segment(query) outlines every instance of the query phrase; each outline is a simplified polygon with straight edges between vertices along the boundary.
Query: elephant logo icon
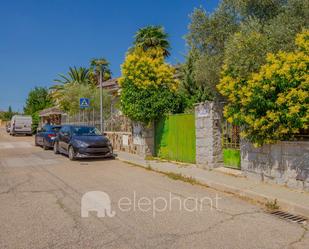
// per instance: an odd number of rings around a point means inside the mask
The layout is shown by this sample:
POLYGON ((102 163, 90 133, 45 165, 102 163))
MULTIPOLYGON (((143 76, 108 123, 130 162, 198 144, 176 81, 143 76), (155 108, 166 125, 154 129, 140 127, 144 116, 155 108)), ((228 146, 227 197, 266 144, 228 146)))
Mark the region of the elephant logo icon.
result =
POLYGON ((97 213, 97 217, 101 218, 106 216, 110 217, 114 217, 116 212, 111 210, 111 200, 108 194, 102 191, 89 191, 91 192, 87 192, 82 196, 81 203, 81 217, 84 218, 89 217, 89 212, 93 211, 97 213))

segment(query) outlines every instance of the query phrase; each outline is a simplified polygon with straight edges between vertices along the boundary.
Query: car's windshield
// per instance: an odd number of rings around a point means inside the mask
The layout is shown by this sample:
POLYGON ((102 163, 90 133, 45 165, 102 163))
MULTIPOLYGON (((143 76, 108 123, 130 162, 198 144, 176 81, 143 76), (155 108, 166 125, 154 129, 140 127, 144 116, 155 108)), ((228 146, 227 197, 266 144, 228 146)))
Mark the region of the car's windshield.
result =
POLYGON ((47 125, 43 127, 43 131, 44 130, 47 132, 56 132, 57 133, 61 128, 61 126, 55 126, 47 125))
POLYGON ((59 126, 54 126, 56 127, 51 127, 51 129, 55 132, 60 132, 58 131, 62 128, 59 126))
POLYGON ((95 136, 102 135, 100 131, 97 128, 93 127, 87 127, 81 126, 83 127, 73 127, 72 130, 74 135, 83 136, 95 136))

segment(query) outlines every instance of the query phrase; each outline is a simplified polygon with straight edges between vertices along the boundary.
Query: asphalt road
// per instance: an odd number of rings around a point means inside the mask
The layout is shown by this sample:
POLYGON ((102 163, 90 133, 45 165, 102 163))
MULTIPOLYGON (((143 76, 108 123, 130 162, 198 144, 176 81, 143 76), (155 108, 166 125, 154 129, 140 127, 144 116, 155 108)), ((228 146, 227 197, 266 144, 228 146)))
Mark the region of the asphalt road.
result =
POLYGON ((252 204, 228 194, 217 192, 208 188, 170 179, 166 176, 115 160, 96 160, 70 161, 65 156, 54 155, 52 151, 46 151, 34 146, 33 137, 11 137, 1 128, 0 133, 0 248, 23 248, 78 248, 82 249, 99 248, 199 248, 223 249, 238 248, 280 249, 285 248, 309 248, 309 236, 308 227, 282 220, 265 212, 262 207, 252 204), (105 217, 97 217, 97 212, 90 212, 89 218, 81 217, 82 196, 89 191, 103 191, 110 197, 112 209, 108 210, 108 200, 101 202, 108 212, 105 217))

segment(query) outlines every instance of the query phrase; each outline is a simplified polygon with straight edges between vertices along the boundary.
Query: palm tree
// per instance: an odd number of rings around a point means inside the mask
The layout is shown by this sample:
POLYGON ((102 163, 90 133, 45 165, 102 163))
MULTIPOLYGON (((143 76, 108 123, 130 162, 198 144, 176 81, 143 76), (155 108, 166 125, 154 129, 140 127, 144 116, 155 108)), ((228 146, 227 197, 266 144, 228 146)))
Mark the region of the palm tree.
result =
POLYGON ((65 94, 65 85, 63 84, 56 84, 58 85, 54 85, 49 88, 49 95, 50 97, 53 101, 55 105, 55 106, 60 107, 62 99, 64 98, 65 94))
POLYGON ((70 67, 68 72, 67 75, 61 74, 59 74, 60 79, 56 79, 53 81, 63 84, 73 83, 82 84, 87 84, 90 82, 89 79, 89 69, 82 67, 77 68, 75 67, 70 67))
POLYGON ((82 67, 78 68, 74 66, 69 68, 69 72, 65 75, 63 74, 59 74, 59 78, 54 80, 56 82, 61 83, 52 86, 49 91, 49 95, 52 99, 54 102, 56 106, 60 106, 66 94, 67 89, 74 84, 82 84, 86 85, 91 83, 89 69, 82 67))
POLYGON ((95 58, 90 61, 90 77, 95 79, 98 83, 99 85, 99 76, 101 71, 103 74, 103 81, 109 80, 111 77, 111 71, 109 67, 110 64, 109 63, 105 58, 95 58))
POLYGON ((144 51, 145 51, 151 48, 157 48, 157 47, 161 48, 164 52, 164 56, 167 57, 170 55, 170 45, 168 39, 168 34, 163 30, 165 29, 161 26, 149 26, 142 28, 137 31, 135 37, 134 46, 137 47, 142 47, 144 51))

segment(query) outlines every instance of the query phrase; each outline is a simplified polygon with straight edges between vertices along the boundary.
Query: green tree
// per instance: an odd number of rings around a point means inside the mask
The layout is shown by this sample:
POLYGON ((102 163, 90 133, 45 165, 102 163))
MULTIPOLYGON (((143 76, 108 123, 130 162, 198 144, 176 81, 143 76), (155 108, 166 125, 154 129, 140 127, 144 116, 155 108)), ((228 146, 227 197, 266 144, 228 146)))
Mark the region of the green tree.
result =
POLYGON ((96 85, 96 83, 93 77, 92 78, 92 73, 89 69, 82 67, 78 68, 74 66, 69 68, 69 72, 65 75, 63 74, 59 74, 59 78, 54 80, 56 82, 61 84, 56 84, 51 87, 50 86, 50 91, 49 95, 52 100, 54 101, 55 105, 59 107, 63 107, 64 100, 63 100, 66 96, 67 89, 71 87, 71 85, 96 85))
MULTIPOLYGON (((195 95, 200 96, 197 101, 206 99, 210 100, 219 97, 218 93, 216 89, 216 85, 220 78, 221 67, 223 63, 225 43, 228 39, 239 27, 237 14, 234 8, 223 1, 219 6, 219 7, 213 14, 208 15, 205 10, 201 8, 195 9, 191 16, 191 22, 189 26, 189 32, 186 37, 187 43, 190 49, 188 54, 185 68, 192 65, 187 65, 193 63, 193 78, 189 77, 185 77, 184 80, 190 78, 191 82, 183 82, 184 86, 188 84, 192 85, 194 84, 193 88, 197 89, 195 95), (191 61, 192 54, 194 54, 194 62, 191 61)), ((184 71, 185 75, 189 71, 184 71)))
POLYGON ((273 17, 278 15, 279 13, 283 11, 283 9, 287 2, 287 0, 261 0, 263 1, 255 0, 227 0, 224 4, 234 7, 237 12, 239 16, 240 20, 244 22, 251 18, 256 19, 258 19, 261 23, 265 23, 272 19, 273 17))
POLYGON ((294 41, 295 35, 305 28, 309 26, 309 4, 308 0, 289 0, 285 1, 279 0, 274 1, 270 0, 263 1, 237 0, 237 5, 244 20, 242 21, 238 32, 235 32, 226 43, 225 54, 224 56, 225 72, 229 71, 231 75, 243 78, 248 77, 253 72, 257 72, 261 66, 266 62, 266 53, 275 53, 279 51, 293 51, 296 47, 294 41))
POLYGON ((63 98, 65 97, 66 89, 69 86, 67 85, 72 85, 70 84, 58 84, 51 86, 49 90, 49 96, 52 100, 56 107, 61 107, 61 103, 63 98))
MULTIPOLYGON (((79 102, 80 98, 89 98, 90 100, 90 108, 97 110, 101 109, 100 108, 100 102, 99 89, 95 86, 91 85, 75 84, 65 84, 64 86, 64 90, 63 90, 65 94, 59 99, 59 107, 66 112, 70 114, 74 114, 78 113, 80 109, 79 102)), ((105 111, 104 114, 109 116, 111 98, 106 92, 103 92, 103 107, 105 111)))
POLYGON ((81 84, 88 84, 90 83, 89 76, 89 69, 82 67, 76 68, 75 66, 69 68, 69 73, 68 71, 67 75, 61 74, 59 74, 59 78, 54 80, 56 82, 58 82, 62 84, 74 83, 81 84))
POLYGON ((202 91, 208 88, 210 99, 221 97, 219 96, 215 88, 220 79, 223 64, 225 64, 224 72, 228 72, 234 77, 247 77, 253 72, 257 72, 261 66, 265 63, 266 54, 270 52, 275 53, 280 50, 287 51, 292 51, 295 49, 294 38, 296 34, 309 25, 309 4, 308 0, 267 0, 263 1, 249 0, 222 0, 218 8, 209 16, 204 9, 195 9, 191 17, 187 39, 190 50, 197 50, 199 59, 195 61, 194 72, 194 83, 198 86, 207 86, 200 89, 202 91))
POLYGON ((231 37, 227 43, 225 50, 224 63, 230 73, 238 77, 245 78, 253 72, 257 72, 261 65, 265 63, 265 57, 267 53, 268 49, 267 44, 267 37, 260 32, 261 27, 260 23, 255 20, 250 20, 250 26, 248 24, 241 27, 241 31, 237 32, 231 37))
MULTIPOLYGON (((53 101, 55 105, 59 107, 65 111, 72 113, 78 110, 76 106, 78 102, 75 97, 77 96, 84 97, 91 96, 95 95, 96 89, 99 82, 99 75, 100 71, 104 72, 104 80, 107 80, 111 78, 111 71, 109 67, 109 62, 104 58, 98 58, 90 60, 90 67, 89 69, 82 67, 78 68, 74 66, 69 68, 69 72, 65 75, 59 73, 59 78, 54 80, 56 82, 61 84, 56 84, 50 87, 50 93, 49 95, 53 101), (71 103, 68 99, 73 98, 75 102, 71 103), (74 94, 75 96, 71 95, 74 94)), ((105 96, 108 101, 108 96, 105 96)))
POLYGON ((163 50, 164 57, 168 57, 170 54, 170 44, 168 40, 168 35, 164 30, 162 26, 148 26, 138 30, 136 33, 134 43, 134 47, 141 47, 145 52, 149 49, 155 48, 159 48, 163 50))
POLYGON ((50 88, 49 95, 50 97, 53 101, 54 105, 58 107, 64 111, 69 113, 72 114, 78 111, 79 109, 79 98, 82 97, 92 97, 93 94, 96 89, 96 86, 91 84, 83 84, 69 83, 65 83, 67 84, 55 85, 51 87, 50 88))
POLYGON ((7 121, 11 120, 12 116, 13 118, 13 115, 17 114, 17 112, 13 112, 12 108, 13 107, 9 106, 7 111, 2 113, 0 113, 1 115, 0 114, 0 119, 4 119, 2 120, 7 121))
POLYGON ((24 113, 32 116, 33 122, 32 128, 34 132, 35 131, 39 123, 39 111, 40 111, 48 107, 52 106, 52 101, 50 97, 46 88, 42 87, 36 87, 30 91, 26 100, 26 102, 24 108, 24 113))
POLYGON ((211 98, 209 95, 210 91, 207 87, 207 85, 201 84, 196 79, 196 68, 197 64, 196 64, 199 59, 199 53, 193 48, 188 54, 186 58, 186 62, 179 66, 179 77, 181 85, 180 86, 180 92, 183 96, 186 101, 186 108, 190 111, 193 107, 194 103, 202 102, 211 98))
POLYGON ((10 106, 9 105, 8 110, 5 114, 5 115, 6 120, 11 120, 14 114, 13 110, 12 112, 12 107, 10 106))
POLYGON ((103 74, 103 81, 109 80, 110 79, 112 74, 109 66, 110 66, 109 62, 104 58, 95 58, 90 61, 90 77, 92 82, 95 82, 95 85, 98 85, 99 83, 100 72, 104 73, 103 74))
POLYGON ((121 106, 123 113, 133 120, 142 122, 146 124, 170 112, 179 112, 182 107, 180 99, 177 94, 178 82, 175 78, 175 68, 164 62, 164 51, 158 48, 153 48, 146 51, 139 47, 137 47, 134 51, 128 54, 122 66, 122 76, 119 80, 122 88, 121 93, 121 106))
POLYGON ((301 32, 303 28, 309 28, 309 0, 288 0, 286 4, 283 6, 282 11, 267 23, 263 27, 262 31, 267 38, 267 42, 268 52, 274 53, 280 50, 287 51, 293 51, 297 48, 294 42, 295 36, 297 33, 301 32))
POLYGON ((225 107, 224 114, 228 121, 243 127, 241 135, 257 145, 261 145, 265 143, 273 143, 282 140, 288 140, 292 138, 294 134, 300 133, 301 129, 308 130, 309 118, 309 79, 308 75, 309 65, 309 30, 297 35, 296 42, 298 49, 292 52, 287 52, 269 53, 266 58, 266 64, 261 66, 257 73, 252 73, 245 78, 234 76, 230 73, 228 68, 218 87, 221 93, 226 96, 229 102, 225 107))

